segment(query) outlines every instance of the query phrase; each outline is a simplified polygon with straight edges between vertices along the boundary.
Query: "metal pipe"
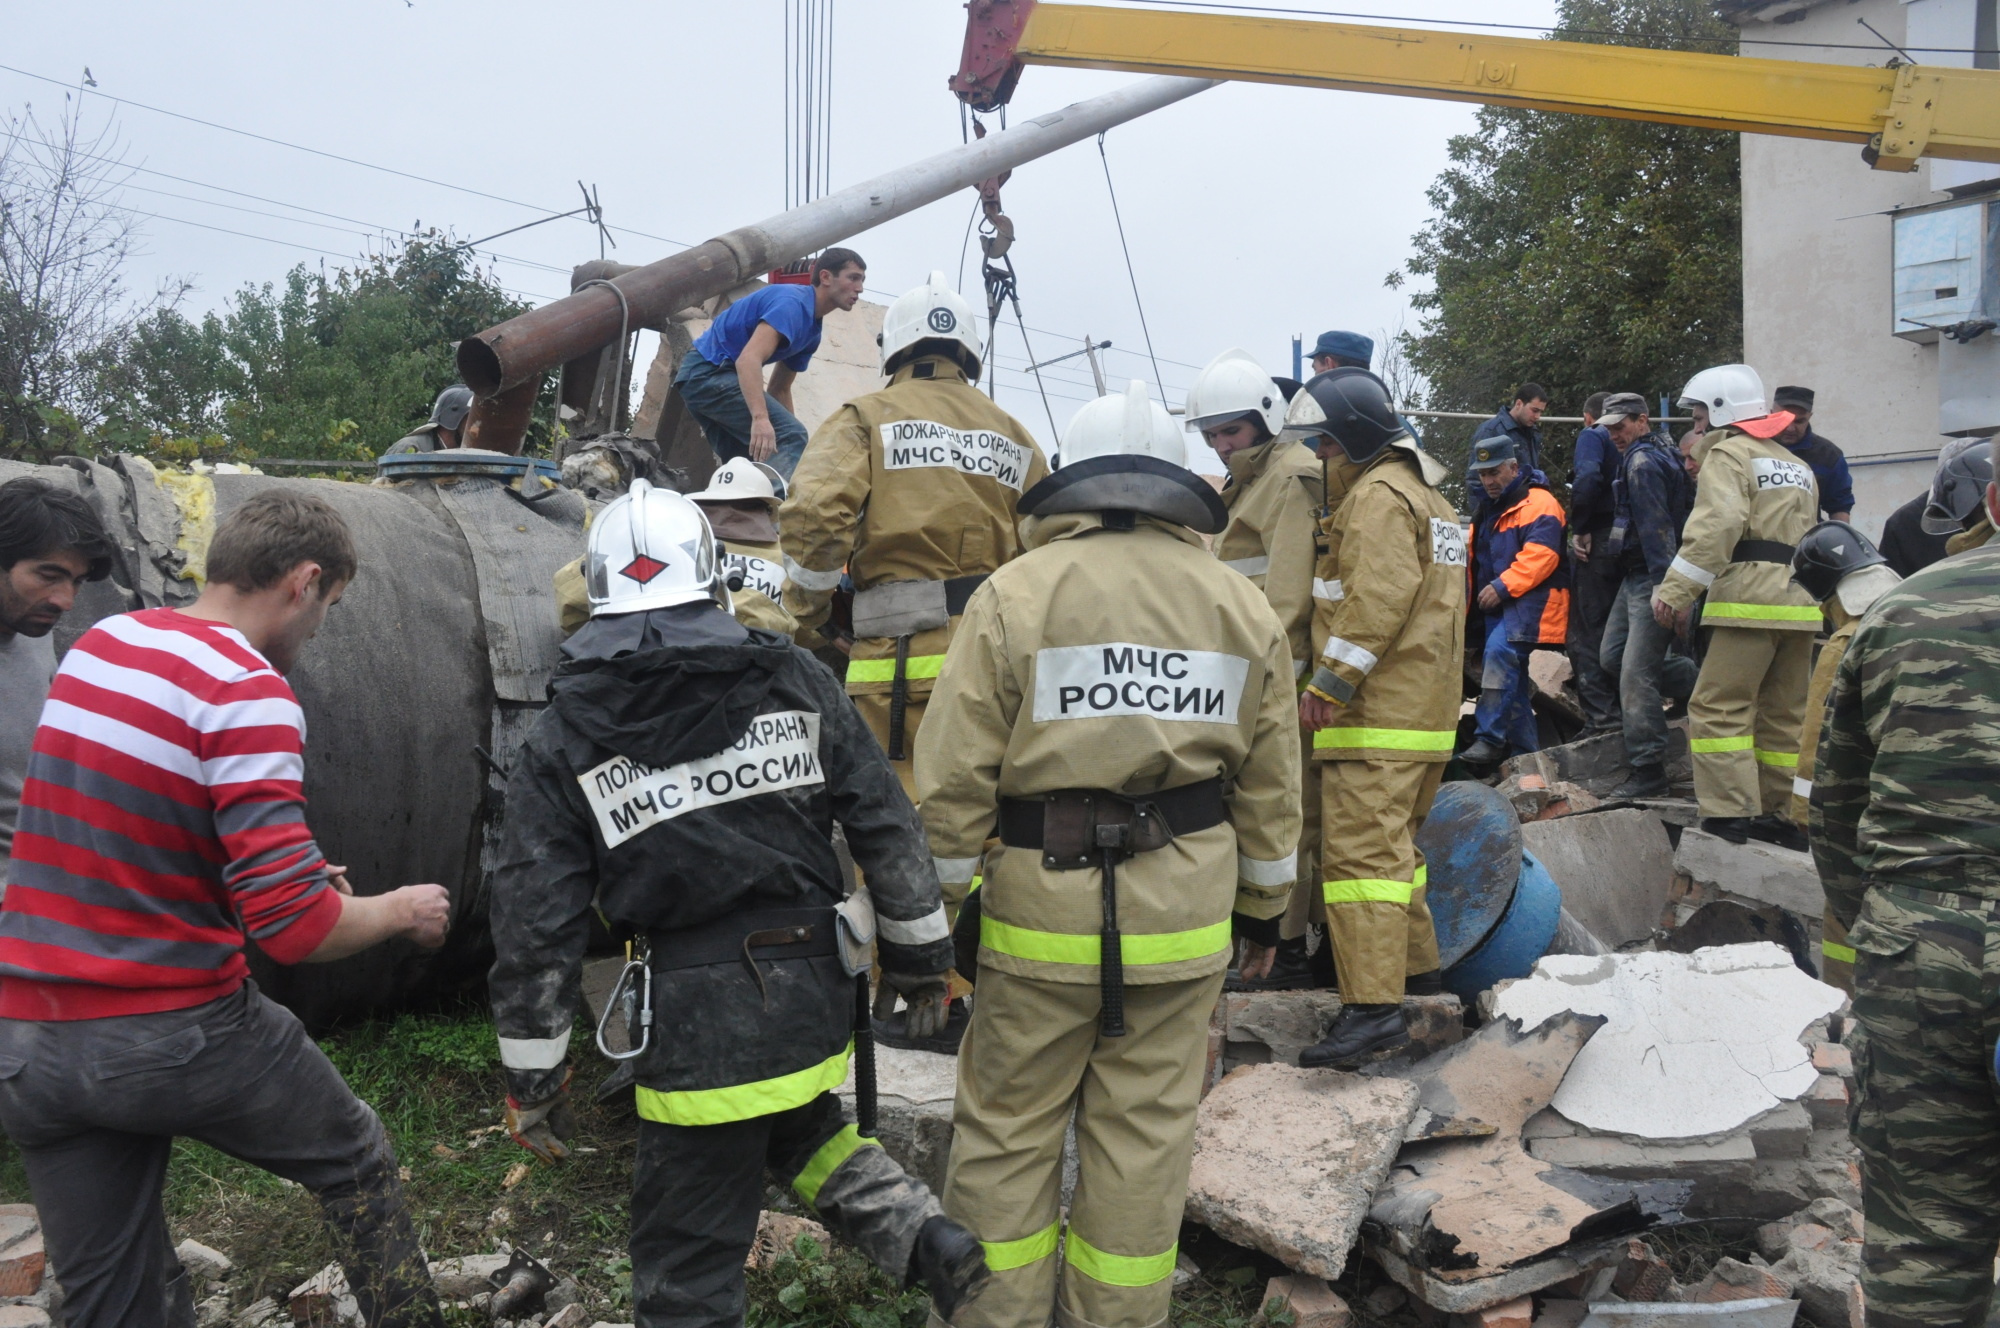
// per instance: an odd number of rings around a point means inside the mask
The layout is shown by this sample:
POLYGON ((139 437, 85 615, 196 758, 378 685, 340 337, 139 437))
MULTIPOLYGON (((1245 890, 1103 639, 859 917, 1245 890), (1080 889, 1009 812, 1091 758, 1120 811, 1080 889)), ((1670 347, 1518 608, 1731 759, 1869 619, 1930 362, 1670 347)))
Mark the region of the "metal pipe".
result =
MULTIPOLYGON (((799 259, 1019 165, 1212 87, 1216 80, 1158 76, 1020 123, 1006 130, 850 187, 612 279, 627 299, 633 325, 648 326, 763 273, 799 259)), ((461 377, 484 400, 603 346, 619 334, 621 301, 609 289, 591 286, 461 341, 456 355, 461 377)))
POLYGON ((495 395, 478 397, 467 417, 462 446, 519 455, 544 375, 538 373, 495 395))

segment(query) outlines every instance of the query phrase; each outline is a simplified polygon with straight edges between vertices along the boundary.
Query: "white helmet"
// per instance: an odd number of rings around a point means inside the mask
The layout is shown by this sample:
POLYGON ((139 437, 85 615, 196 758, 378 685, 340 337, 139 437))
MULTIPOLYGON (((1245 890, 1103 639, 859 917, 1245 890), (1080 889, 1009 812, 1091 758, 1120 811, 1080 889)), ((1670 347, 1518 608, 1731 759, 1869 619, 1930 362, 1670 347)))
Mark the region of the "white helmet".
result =
POLYGON ((1201 371, 1186 397, 1184 421, 1187 431, 1208 430, 1242 417, 1259 419, 1272 437, 1282 432, 1288 403, 1274 381, 1248 352, 1233 348, 1220 353, 1201 371))
POLYGON ((1765 386, 1756 370, 1745 364, 1729 364, 1702 370, 1689 380, 1678 398, 1679 405, 1699 404, 1708 408, 1710 426, 1722 426, 1763 417, 1770 413, 1765 386))
POLYGON ((909 355, 909 351, 923 341, 941 341, 957 347, 956 356, 970 377, 977 378, 981 372, 982 358, 975 314, 971 305, 947 284, 944 272, 934 270, 926 283, 903 294, 886 311, 878 341, 881 351, 881 372, 886 375, 894 372, 909 355))
POLYGON ((753 501, 762 502, 770 508, 776 508, 780 499, 768 469, 744 457, 735 457, 713 471, 706 489, 686 496, 695 503, 753 501))
POLYGON ((590 525, 585 563, 586 588, 592 618, 717 599, 719 580, 717 543, 702 509, 682 494, 635 479, 626 493, 608 504, 590 525))
POLYGON ((1123 395, 1101 397, 1086 403, 1074 414, 1062 439, 1060 458, 1063 467, 1103 455, 1142 455, 1185 468, 1189 459, 1184 432, 1161 405, 1152 401, 1143 380, 1133 379, 1123 395))

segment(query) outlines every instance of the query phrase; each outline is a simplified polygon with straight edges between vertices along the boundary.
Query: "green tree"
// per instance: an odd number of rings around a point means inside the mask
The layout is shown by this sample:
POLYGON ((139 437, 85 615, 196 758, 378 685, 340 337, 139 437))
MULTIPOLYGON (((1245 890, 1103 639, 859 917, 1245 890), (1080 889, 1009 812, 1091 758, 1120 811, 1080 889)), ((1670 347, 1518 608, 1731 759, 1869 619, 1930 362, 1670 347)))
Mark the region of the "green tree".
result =
MULTIPOLYGON (((1428 190, 1435 215, 1414 238, 1414 256, 1388 280, 1429 279, 1412 300, 1420 326, 1402 339, 1411 363, 1428 384, 1427 403, 1433 409, 1485 412, 1504 406, 1518 382, 1535 380, 1550 389, 1554 412, 1573 415, 1594 390, 1637 391, 1655 400, 1704 366, 1741 359, 1742 337, 1739 153, 1736 133, 1508 108, 1482 108, 1476 132, 1450 140, 1451 165, 1428 190)), ((1717 52, 1735 33, 1714 18, 1708 0, 1562 0, 1554 39, 1717 52)), ((1547 467, 1553 479, 1566 480, 1574 430, 1550 431, 1547 467)), ((1461 467, 1470 427, 1428 430, 1427 441, 1461 467)))
MULTIPOLYGON (((99 438, 112 447, 234 457, 371 458, 427 418, 435 393, 455 380, 454 342, 525 310, 469 253, 444 236, 432 232, 407 240, 399 251, 370 257, 330 274, 296 266, 281 284, 244 287, 225 310, 194 321, 168 308, 139 321, 101 377, 99 438)), ((529 446, 546 445, 553 416, 553 388, 549 389, 530 429, 529 446)))

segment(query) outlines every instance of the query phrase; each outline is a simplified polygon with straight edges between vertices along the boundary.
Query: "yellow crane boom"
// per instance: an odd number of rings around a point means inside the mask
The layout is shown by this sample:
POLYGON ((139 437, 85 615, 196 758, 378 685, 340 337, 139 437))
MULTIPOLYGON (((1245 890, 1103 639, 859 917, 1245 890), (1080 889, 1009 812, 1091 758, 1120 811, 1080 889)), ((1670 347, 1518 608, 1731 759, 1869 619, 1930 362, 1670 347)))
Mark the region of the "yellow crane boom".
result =
POLYGON ((951 89, 978 110, 1005 103, 1023 64, 1124 70, 1381 93, 1865 144, 1865 158, 1878 169, 1909 171, 1924 156, 2000 162, 2000 72, 1941 66, 1862 67, 1369 25, 1224 14, 1123 9, 1019 0, 971 0, 964 61, 951 89))

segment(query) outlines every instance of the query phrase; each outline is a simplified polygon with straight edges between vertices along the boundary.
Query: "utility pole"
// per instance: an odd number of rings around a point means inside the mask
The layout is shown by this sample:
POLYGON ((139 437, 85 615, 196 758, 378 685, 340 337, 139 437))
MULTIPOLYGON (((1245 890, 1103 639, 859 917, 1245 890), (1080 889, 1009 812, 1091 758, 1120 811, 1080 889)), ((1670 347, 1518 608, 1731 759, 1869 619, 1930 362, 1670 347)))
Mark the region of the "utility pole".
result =
POLYGON ((1292 341, 1292 364, 1293 372, 1292 376, 1295 381, 1304 381, 1303 366, 1302 337, 1298 334, 1294 334, 1292 341))
POLYGON ((1097 345, 1087 333, 1084 339, 1084 352, 1089 362, 1094 381, 1097 396, 1102 397, 1108 395, 1106 384, 1097 353, 1097 345))

